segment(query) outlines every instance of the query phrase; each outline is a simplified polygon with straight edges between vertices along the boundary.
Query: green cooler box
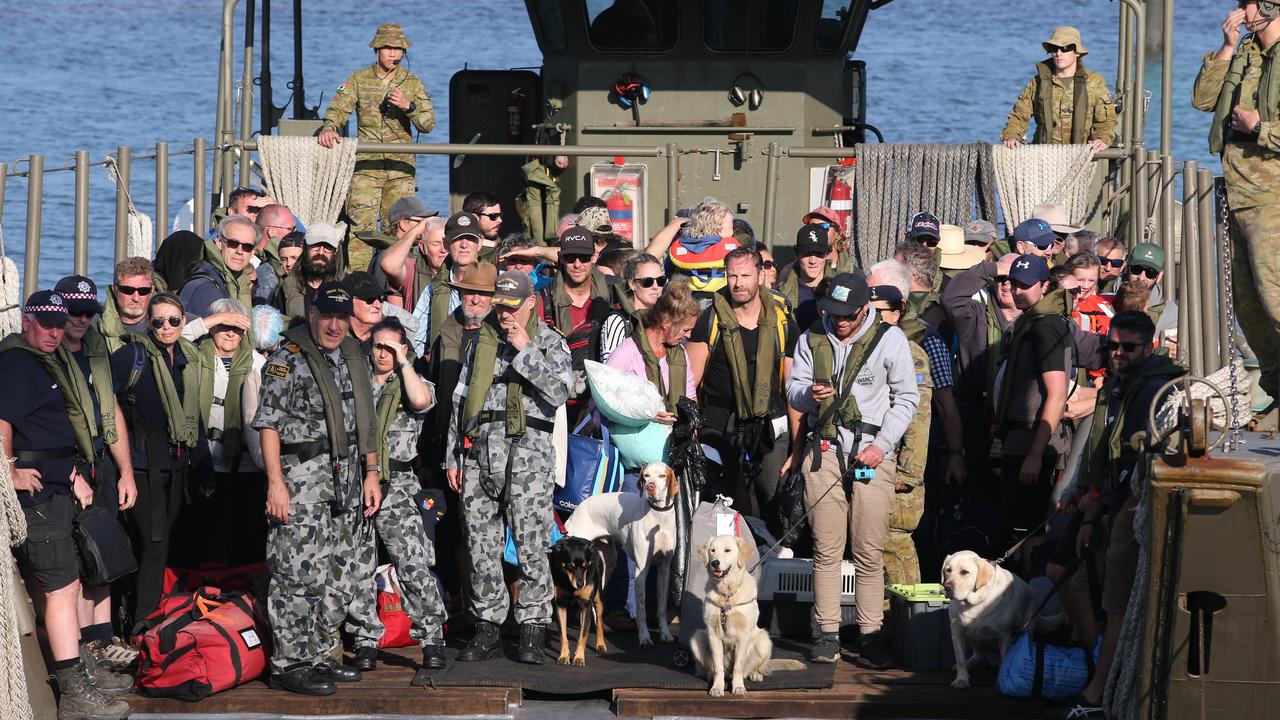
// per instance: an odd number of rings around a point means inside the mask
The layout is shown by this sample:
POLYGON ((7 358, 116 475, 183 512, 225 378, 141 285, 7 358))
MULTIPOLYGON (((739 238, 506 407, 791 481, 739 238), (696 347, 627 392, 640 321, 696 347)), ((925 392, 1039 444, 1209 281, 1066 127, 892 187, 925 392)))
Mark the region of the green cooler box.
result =
POLYGON ((907 669, 920 670, 949 669, 954 666, 954 654, 951 640, 948 601, 940 584, 917 584, 913 585, 890 585, 890 616, 894 653, 899 664, 907 669))

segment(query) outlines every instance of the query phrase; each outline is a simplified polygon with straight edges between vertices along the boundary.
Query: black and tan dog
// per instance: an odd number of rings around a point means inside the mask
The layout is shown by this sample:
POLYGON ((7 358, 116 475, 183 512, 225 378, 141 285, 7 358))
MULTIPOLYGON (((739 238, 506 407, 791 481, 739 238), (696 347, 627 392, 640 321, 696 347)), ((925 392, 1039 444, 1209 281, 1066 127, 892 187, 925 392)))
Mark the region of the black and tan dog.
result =
POLYGON ((555 592, 555 605, 560 634, 558 664, 585 666, 585 649, 590 623, 594 621, 596 632, 595 650, 600 654, 607 652, 603 629, 603 591, 606 582, 613 572, 617 559, 616 545, 606 536, 592 540, 565 536, 548 550, 549 561, 555 592), (567 617, 570 607, 578 607, 579 626, 580 630, 572 660, 569 651, 567 617))

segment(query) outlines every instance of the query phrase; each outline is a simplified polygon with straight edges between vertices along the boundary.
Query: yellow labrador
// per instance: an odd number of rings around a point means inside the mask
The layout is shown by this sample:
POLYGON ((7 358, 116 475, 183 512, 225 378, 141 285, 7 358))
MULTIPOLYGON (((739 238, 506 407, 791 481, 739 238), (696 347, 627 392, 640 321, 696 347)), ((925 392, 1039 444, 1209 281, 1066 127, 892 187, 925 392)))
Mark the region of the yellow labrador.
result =
POLYGON ((1002 659, 1017 633, 1024 628, 1035 613, 1035 595, 1030 586, 1018 576, 971 551, 966 550, 947 556, 944 560, 941 574, 944 591, 949 599, 950 626, 956 664, 956 676, 952 684, 954 688, 970 688, 969 665, 981 661, 981 648, 997 647, 1002 659), (974 649, 972 657, 966 654, 966 643, 974 649))
POLYGON ((797 660, 771 660, 772 642, 767 631, 757 626, 759 614, 756 581, 745 568, 752 549, 745 540, 729 535, 722 535, 714 538, 699 550, 699 557, 708 571, 703 619, 705 627, 693 634, 691 648, 699 675, 711 679, 709 693, 712 697, 723 697, 726 670, 730 671, 732 695, 746 694, 745 678, 757 682, 776 670, 803 670, 805 665, 797 660))

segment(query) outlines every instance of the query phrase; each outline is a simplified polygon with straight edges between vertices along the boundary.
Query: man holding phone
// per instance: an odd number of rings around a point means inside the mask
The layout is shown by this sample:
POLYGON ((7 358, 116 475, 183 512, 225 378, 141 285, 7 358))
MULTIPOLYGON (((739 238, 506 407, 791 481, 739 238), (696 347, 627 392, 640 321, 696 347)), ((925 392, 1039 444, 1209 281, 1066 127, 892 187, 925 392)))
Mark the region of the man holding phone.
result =
POLYGON ((786 384, 788 402, 796 412, 806 414, 807 442, 796 443, 791 465, 802 468, 805 480, 805 503, 813 530, 814 588, 817 621, 822 633, 808 658, 814 662, 835 662, 840 658, 841 568, 847 537, 852 537, 852 551, 857 577, 855 590, 859 633, 857 665, 880 669, 890 665, 890 656, 879 635, 883 619, 884 575, 883 551, 895 502, 896 464, 892 454, 915 413, 920 399, 912 355, 904 332, 880 321, 869 309, 869 290, 865 277, 859 272, 837 274, 818 305, 823 317, 797 342, 791 376, 786 384))

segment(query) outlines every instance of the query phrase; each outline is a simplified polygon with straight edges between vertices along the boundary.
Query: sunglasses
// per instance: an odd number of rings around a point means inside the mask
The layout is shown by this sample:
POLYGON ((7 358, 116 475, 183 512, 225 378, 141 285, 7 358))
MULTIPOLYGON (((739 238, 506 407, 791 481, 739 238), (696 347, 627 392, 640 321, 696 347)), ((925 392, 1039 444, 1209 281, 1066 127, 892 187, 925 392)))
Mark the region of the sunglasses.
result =
POLYGON ((828 222, 810 222, 805 224, 807 225, 816 226, 825 229, 829 229, 832 227, 832 223, 828 222))
POLYGON ((996 275, 994 280, 997 285, 1006 283, 1010 281, 1009 275, 996 275))
POLYGON ((634 278, 633 281, 634 282, 641 287, 646 288, 652 287, 656 284, 660 289, 666 286, 668 282, 668 278, 664 276, 657 276, 653 277, 634 278))
POLYGON ((151 325, 155 330, 163 329, 167 320, 169 327, 177 328, 183 324, 183 318, 180 316, 170 316, 166 318, 158 317, 151 319, 151 325))
POLYGON ((233 250, 238 248, 243 250, 245 252, 253 252, 256 246, 255 242, 239 242, 234 240, 223 238, 221 241, 223 245, 233 250))
POLYGON ((492 213, 475 213, 479 217, 483 217, 495 222, 499 221, 502 217, 502 213, 498 212, 492 213))
POLYGON ((812 258, 816 257, 821 258, 826 258, 829 253, 824 251, 811 251, 800 254, 802 258, 812 258))
POLYGON ((258 215, 262 208, 257 206, 250 206, 246 208, 246 212, 252 215, 258 215))
POLYGON ((567 265, 576 263, 589 264, 592 258, 592 255, 580 254, 566 254, 560 256, 560 260, 567 265))
POLYGON ((1107 341, 1107 349, 1112 350, 1120 349, 1127 353, 1131 353, 1146 344, 1142 342, 1133 342, 1107 341))
POLYGON ((1048 45, 1046 46, 1050 54, 1053 54, 1061 52, 1076 52, 1076 44, 1070 44, 1064 46, 1048 45))
POLYGON ((1153 280, 1160 274, 1160 270, 1148 267, 1140 266, 1130 266, 1128 271, 1129 275, 1133 277, 1144 276, 1149 279, 1153 280))
POLYGON ((968 245, 981 247, 985 247, 995 240, 993 239, 991 240, 965 240, 965 244, 968 245))
POLYGON ((923 246, 932 248, 937 247, 941 239, 930 236, 924 236, 917 239, 923 246))
POLYGON ((139 295, 145 297, 151 294, 154 287, 146 286, 117 285, 116 288, 122 295, 139 295))
POLYGON ((1113 259, 1105 258, 1100 258, 1100 263, 1107 266, 1115 268, 1119 268, 1123 267, 1126 261, 1124 258, 1113 259))
POLYGON ((829 319, 833 322, 853 322, 856 318, 856 314, 834 314, 828 313, 829 319))
POLYGON ((762 265, 763 269, 768 270, 775 268, 775 262, 772 260, 763 260, 762 265))
POLYGON ((288 226, 272 225, 268 225, 265 227, 275 229, 282 229, 288 232, 296 232, 296 225, 288 226))
POLYGON ((68 312, 70 316, 80 318, 92 318, 97 312, 91 311, 68 312))

